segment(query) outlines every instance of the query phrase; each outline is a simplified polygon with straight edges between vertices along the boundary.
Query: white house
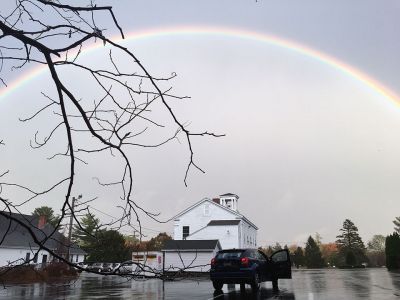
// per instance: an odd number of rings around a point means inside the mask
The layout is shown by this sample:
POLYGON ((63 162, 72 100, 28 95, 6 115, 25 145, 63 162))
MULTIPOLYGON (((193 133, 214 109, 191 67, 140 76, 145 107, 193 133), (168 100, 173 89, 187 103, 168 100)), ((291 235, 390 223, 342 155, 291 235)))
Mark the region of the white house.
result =
POLYGON ((205 198, 181 212, 174 217, 174 240, 207 240, 214 239, 219 240, 222 249, 237 248, 257 248, 257 233, 258 227, 238 211, 238 196, 234 194, 228 193, 212 199, 205 198))
POLYGON ((164 272, 208 272, 210 269, 210 262, 211 260, 221 248, 221 246, 218 240, 167 240, 162 251, 164 254, 164 263, 163 268, 164 272))
MULTIPOLYGON (((15 221, 12 221, 4 215, 0 214, 0 237, 2 240, 0 246, 0 266, 17 265, 24 263, 40 263, 44 264, 50 262, 54 259, 48 251, 39 248, 39 244, 36 244, 28 230, 15 221)), ((41 217, 11 213, 3 213, 8 214, 19 222, 28 225, 31 230, 38 240, 45 240, 44 245, 56 253, 61 256, 65 256, 67 252, 67 246, 66 239, 62 234, 57 231, 41 217)), ((83 261, 86 253, 76 245, 72 243, 70 246, 70 260, 75 263, 83 261)))

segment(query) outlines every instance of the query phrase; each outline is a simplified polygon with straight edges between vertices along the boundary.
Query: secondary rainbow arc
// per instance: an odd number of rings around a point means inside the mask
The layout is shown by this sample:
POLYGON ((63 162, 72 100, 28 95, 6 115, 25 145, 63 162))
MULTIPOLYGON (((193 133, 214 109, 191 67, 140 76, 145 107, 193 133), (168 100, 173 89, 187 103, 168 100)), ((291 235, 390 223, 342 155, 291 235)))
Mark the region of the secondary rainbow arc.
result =
MULTIPOLYGON (((275 46, 290 50, 309 57, 322 63, 328 65, 361 82, 373 90, 390 100, 398 106, 400 105, 400 98, 395 93, 378 81, 354 67, 339 60, 329 55, 293 41, 288 40, 283 38, 268 34, 232 28, 196 26, 184 27, 156 28, 147 30, 130 32, 124 40, 117 37, 111 39, 115 42, 122 42, 167 36, 192 35, 202 35, 221 36, 237 38, 262 42, 275 46)), ((7 87, 0 89, 0 99, 8 96, 15 90, 27 83, 32 79, 39 75, 46 70, 46 66, 38 66, 14 81, 7 87)), ((84 48, 81 55, 86 55, 91 52, 103 47, 102 43, 97 43, 84 48)))

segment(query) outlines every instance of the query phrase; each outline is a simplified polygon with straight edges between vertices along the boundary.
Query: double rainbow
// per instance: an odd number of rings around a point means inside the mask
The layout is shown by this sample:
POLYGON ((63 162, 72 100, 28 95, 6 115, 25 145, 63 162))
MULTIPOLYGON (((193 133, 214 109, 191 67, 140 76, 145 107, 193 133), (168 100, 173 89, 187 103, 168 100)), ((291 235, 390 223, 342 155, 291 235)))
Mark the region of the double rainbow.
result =
MULTIPOLYGON (((214 36, 229 37, 260 42, 279 47, 292 51, 311 58, 323 64, 327 65, 360 82, 367 86, 372 90, 382 95, 386 98, 398 105, 400 104, 399 97, 392 91, 381 83, 354 67, 326 54, 311 48, 286 39, 267 34, 239 29, 216 27, 195 27, 158 28, 141 31, 135 31, 128 34, 124 40, 117 38, 112 39, 118 42, 156 38, 164 36, 214 36)), ((8 87, 0 89, 0 99, 9 96, 12 92, 28 83, 31 80, 46 70, 46 66, 39 66, 28 72, 11 83, 8 87)), ((86 55, 91 52, 103 47, 102 43, 97 43, 84 49, 81 55, 86 55)))

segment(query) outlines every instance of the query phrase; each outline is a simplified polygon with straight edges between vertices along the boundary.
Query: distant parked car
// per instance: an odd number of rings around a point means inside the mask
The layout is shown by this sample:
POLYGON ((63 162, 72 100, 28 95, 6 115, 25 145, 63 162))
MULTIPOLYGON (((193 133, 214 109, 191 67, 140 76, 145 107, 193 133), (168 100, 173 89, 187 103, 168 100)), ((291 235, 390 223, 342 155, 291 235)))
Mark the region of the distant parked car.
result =
POLYGON ((259 290, 261 282, 268 281, 272 281, 273 289, 278 289, 278 278, 291 278, 291 264, 289 252, 285 249, 277 251, 272 254, 270 258, 262 252, 256 249, 233 249, 229 250, 223 250, 218 252, 215 258, 211 260, 210 278, 216 290, 221 290, 224 283, 240 284, 243 290, 246 284, 250 284, 254 291, 259 290))
POLYGON ((103 268, 103 263, 94 263, 90 265, 87 268, 88 271, 94 271, 101 272, 103 268))
MULTIPOLYGON (((89 264, 84 262, 80 262, 76 264, 78 266, 84 269, 87 269, 88 265, 89 264)), ((82 270, 78 268, 74 267, 79 271, 77 272, 81 272, 82 270)))
POLYGON ((135 269, 136 267, 136 266, 133 262, 129 261, 121 263, 119 263, 115 265, 113 270, 117 273, 120 274, 128 274, 132 273, 134 267, 135 269))
POLYGON ((113 264, 111 263, 103 263, 102 268, 102 272, 111 272, 113 269, 113 264))

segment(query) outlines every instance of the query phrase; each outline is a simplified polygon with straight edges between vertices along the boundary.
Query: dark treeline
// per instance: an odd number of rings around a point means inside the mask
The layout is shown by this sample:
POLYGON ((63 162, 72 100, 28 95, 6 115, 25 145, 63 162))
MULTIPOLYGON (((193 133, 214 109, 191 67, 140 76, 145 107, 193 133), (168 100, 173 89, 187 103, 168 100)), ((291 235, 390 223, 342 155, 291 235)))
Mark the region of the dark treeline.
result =
POLYGON ((87 252, 86 261, 93 262, 121 262, 131 260, 133 251, 148 251, 161 250, 165 241, 172 238, 166 233, 161 233, 147 241, 142 241, 134 236, 129 236, 123 235, 117 231, 100 227, 100 220, 92 214, 89 213, 82 217, 80 223, 81 226, 75 225, 72 235, 73 241, 78 244, 81 248, 87 252))
POLYGON ((358 229, 352 221, 348 219, 345 220, 335 242, 327 243, 321 243, 321 236, 317 233, 314 237, 310 235, 304 247, 298 245, 282 246, 278 243, 273 246, 259 247, 268 255, 283 248, 289 249, 293 265, 298 268, 317 268, 332 267, 345 268, 368 267, 381 267, 386 266, 389 270, 400 269, 400 216, 393 221, 395 225, 395 232, 389 236, 378 235, 374 235, 370 241, 365 245, 358 232, 358 229))

